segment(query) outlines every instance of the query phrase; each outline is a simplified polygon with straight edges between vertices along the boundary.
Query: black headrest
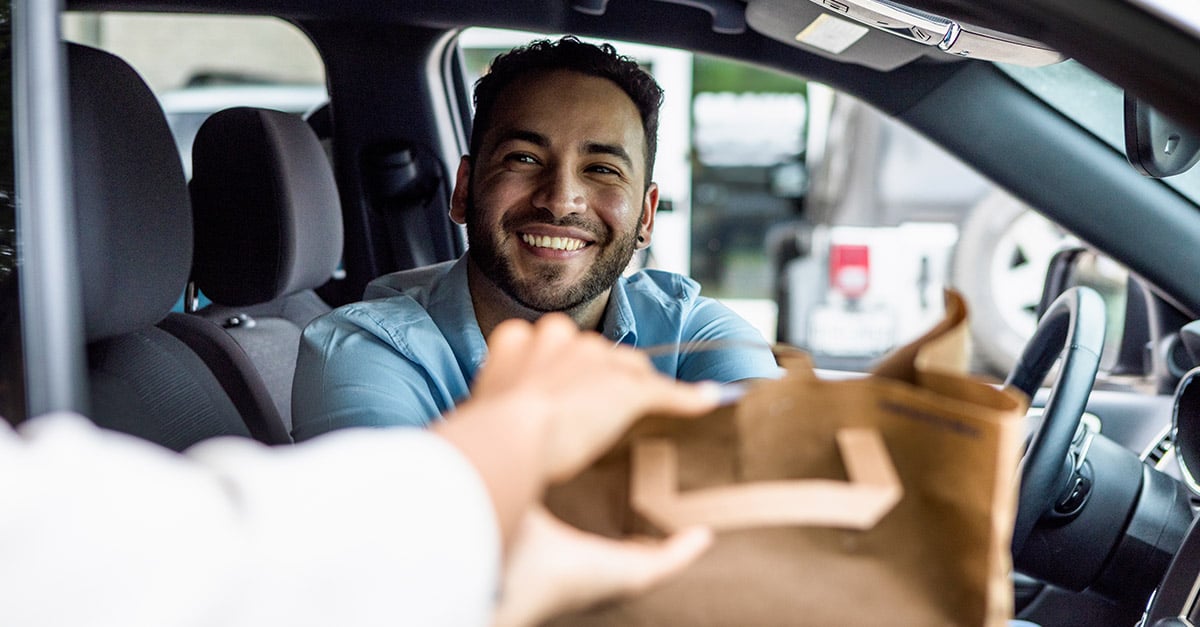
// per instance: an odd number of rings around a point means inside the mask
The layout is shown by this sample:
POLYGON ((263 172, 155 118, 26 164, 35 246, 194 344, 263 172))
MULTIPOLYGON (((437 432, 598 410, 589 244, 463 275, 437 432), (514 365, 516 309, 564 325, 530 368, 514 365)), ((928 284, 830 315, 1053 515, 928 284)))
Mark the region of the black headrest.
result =
POLYGON ((196 250, 193 278, 199 289, 215 303, 232 306, 246 306, 265 302, 303 290, 316 288, 329 280, 341 259, 343 235, 341 209, 332 168, 314 131, 297 115, 264 109, 241 107, 213 113, 198 131, 193 146, 193 176, 190 187, 195 211, 196 250))
POLYGON ((192 218, 183 170, 172 136, 158 101, 142 79, 127 63, 109 53, 77 44, 68 44, 69 88, 75 189, 86 333, 89 342, 151 326, 165 318, 185 287, 192 258, 192 218))

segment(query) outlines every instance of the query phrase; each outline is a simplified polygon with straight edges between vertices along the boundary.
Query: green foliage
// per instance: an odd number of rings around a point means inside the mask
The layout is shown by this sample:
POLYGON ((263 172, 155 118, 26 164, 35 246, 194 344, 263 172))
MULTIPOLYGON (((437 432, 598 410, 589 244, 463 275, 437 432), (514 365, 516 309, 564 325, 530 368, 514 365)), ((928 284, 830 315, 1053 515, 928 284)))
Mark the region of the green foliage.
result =
POLYGON ((806 93, 806 82, 793 76, 767 69, 714 57, 696 56, 693 65, 693 92, 786 93, 806 93))

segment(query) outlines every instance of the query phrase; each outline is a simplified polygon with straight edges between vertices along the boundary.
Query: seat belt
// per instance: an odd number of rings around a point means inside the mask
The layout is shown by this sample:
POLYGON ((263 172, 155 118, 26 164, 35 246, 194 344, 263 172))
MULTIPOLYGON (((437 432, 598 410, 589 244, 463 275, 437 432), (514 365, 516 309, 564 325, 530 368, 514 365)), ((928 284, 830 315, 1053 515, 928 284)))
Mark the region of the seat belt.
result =
POLYGON ((449 220, 450 183, 443 164, 431 150, 417 143, 401 140, 378 145, 365 152, 364 169, 368 183, 368 195, 372 210, 387 226, 395 270, 419 267, 456 258, 461 252, 457 230, 449 220))

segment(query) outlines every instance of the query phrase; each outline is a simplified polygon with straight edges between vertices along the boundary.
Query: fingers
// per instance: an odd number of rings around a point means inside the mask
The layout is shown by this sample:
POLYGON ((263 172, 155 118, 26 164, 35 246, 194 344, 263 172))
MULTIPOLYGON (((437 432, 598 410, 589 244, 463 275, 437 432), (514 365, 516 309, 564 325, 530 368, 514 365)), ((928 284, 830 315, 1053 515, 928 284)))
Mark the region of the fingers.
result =
MULTIPOLYGON (((489 362, 516 362, 547 368, 554 368, 567 376, 634 377, 646 397, 644 410, 681 415, 694 415, 713 409, 720 401, 720 387, 713 383, 694 384, 678 382, 657 372, 645 354, 630 347, 615 345, 599 334, 580 331, 569 317, 560 313, 551 313, 541 317, 534 323, 511 318, 497 326, 488 340, 490 356, 489 362)), ((503 369, 493 363, 492 371, 503 369)))
POLYGON ((656 394, 649 411, 670 415, 683 416, 696 416, 715 409, 721 402, 721 386, 713 382, 689 383, 679 382, 668 379, 664 381, 664 388, 656 394))
POLYGON ((711 530, 704 528, 691 528, 677 533, 664 540, 649 544, 629 540, 619 541, 603 539, 599 540, 610 544, 612 575, 624 584, 615 592, 622 596, 641 593, 679 573, 702 555, 712 543, 713 537, 711 530))
POLYGON ((531 522, 530 530, 548 537, 557 537, 560 549, 571 557, 570 563, 581 566, 573 579, 562 572, 568 593, 563 601, 571 607, 582 607, 605 599, 641 593, 681 571, 695 560, 711 545, 713 538, 711 530, 699 527, 683 530, 663 540, 630 539, 618 540, 584 532, 563 522, 539 507, 531 522))
POLYGON ((712 532, 706 529, 694 528, 680 532, 665 540, 649 542, 611 539, 583 532, 557 519, 539 506, 527 512, 518 538, 505 570, 504 592, 497 610, 497 625, 536 624, 561 613, 586 607, 605 600, 641 593, 677 574, 694 561, 712 544, 712 532))
POLYGON ((583 334, 569 317, 560 313, 548 313, 532 323, 521 319, 508 319, 496 326, 487 340, 490 350, 509 350, 513 348, 527 348, 537 345, 560 345, 583 334))
POLYGON ((505 356, 516 353, 516 354, 532 341, 533 333, 533 326, 525 321, 517 319, 509 319, 496 326, 492 333, 487 339, 489 350, 496 355, 505 356))
POLYGON ((608 346, 607 341, 597 334, 581 332, 569 317, 558 313, 552 313, 541 317, 536 323, 518 319, 509 319, 496 326, 487 339, 489 354, 480 375, 480 384, 497 383, 498 392, 511 384, 520 383, 530 385, 541 379, 529 379, 535 376, 545 377, 557 363, 569 372, 579 370, 583 364, 581 358, 589 349, 593 354, 608 346))
MULTIPOLYGON (((628 347, 616 346, 599 334, 580 331, 570 317, 554 312, 541 317, 535 324, 512 319, 497 326, 489 339, 489 358, 473 384, 473 398, 481 402, 489 401, 508 408, 519 408, 517 419, 530 426, 528 432, 543 435, 542 476, 551 481, 561 481, 573 475, 610 446, 635 420, 649 413, 679 416, 696 416, 715 408, 720 399, 715 384, 682 384, 656 371, 647 355, 628 347)), ((491 413, 501 415, 499 408, 491 413)))

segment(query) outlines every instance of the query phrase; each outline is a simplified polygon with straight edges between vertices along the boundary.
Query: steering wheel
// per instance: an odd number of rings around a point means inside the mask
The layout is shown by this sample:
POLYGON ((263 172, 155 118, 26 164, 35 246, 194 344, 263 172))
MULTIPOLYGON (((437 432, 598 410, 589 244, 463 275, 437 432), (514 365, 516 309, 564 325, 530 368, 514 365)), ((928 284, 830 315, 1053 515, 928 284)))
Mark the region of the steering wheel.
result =
POLYGON ((1106 331, 1106 308, 1103 299, 1094 289, 1074 286, 1062 293, 1047 309, 1006 382, 1022 391, 1032 399, 1060 353, 1064 355, 1057 381, 1053 386, 1043 411, 1043 423, 1033 434, 1021 464, 1022 470, 1017 514, 1012 543, 1014 559, 1019 554, 1038 521, 1054 507, 1074 473, 1075 463, 1070 449, 1095 380, 1106 331))

